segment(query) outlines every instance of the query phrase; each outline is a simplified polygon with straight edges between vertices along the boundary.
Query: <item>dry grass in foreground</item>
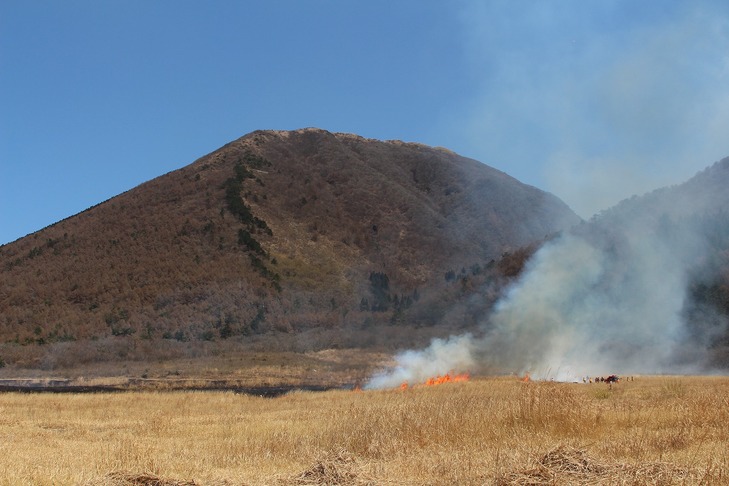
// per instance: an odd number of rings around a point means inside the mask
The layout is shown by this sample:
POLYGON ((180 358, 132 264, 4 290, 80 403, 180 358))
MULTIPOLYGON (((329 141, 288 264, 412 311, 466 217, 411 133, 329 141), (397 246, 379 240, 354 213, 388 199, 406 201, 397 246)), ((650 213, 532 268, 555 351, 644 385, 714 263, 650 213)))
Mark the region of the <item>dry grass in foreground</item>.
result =
POLYGON ((32 395, 8 393, 0 395, 0 484, 66 484, 127 486, 238 485, 391 484, 395 485, 458 484, 532 485, 545 484, 729 484, 729 377, 652 377, 619 384, 610 389, 604 384, 522 383, 512 378, 483 379, 431 387, 365 392, 335 391, 320 393, 295 392, 272 400, 224 392, 128 392, 112 394, 32 395))

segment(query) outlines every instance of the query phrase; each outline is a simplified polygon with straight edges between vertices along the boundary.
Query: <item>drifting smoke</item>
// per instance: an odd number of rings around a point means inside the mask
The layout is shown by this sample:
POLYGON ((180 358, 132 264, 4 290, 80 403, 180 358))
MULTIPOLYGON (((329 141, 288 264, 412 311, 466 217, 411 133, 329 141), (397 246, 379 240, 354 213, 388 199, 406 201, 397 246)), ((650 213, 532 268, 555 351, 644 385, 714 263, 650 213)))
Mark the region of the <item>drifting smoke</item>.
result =
MULTIPOLYGON (((626 202, 544 245, 529 261, 519 281, 508 289, 484 323, 478 337, 466 335, 435 341, 424 351, 409 351, 398 356, 396 368, 375 377, 369 386, 388 387, 448 372, 483 371, 506 373, 530 373, 533 378, 566 381, 580 377, 617 373, 683 373, 705 371, 706 360, 707 328, 699 335, 685 322, 689 285, 697 276, 697 261, 708 253, 705 239, 706 229, 699 224, 697 215, 722 207, 715 198, 707 197, 706 184, 687 184, 677 190, 657 191, 639 200, 626 202), (693 187, 704 192, 691 194, 693 187)), ((729 174, 729 158, 717 164, 715 176, 729 174)), ((725 319, 719 318, 711 330, 715 334, 725 332, 725 319)))
POLYGON ((571 379, 576 376, 628 371, 657 372, 674 368, 672 359, 677 346, 685 337, 681 314, 685 298, 686 272, 667 254, 662 252, 658 242, 644 236, 629 243, 631 254, 616 262, 603 250, 592 245, 580 237, 569 236, 549 244, 536 255, 523 279, 497 306, 491 320, 492 328, 478 345, 484 361, 494 368, 530 373, 537 378, 571 379))
POLYGON ((428 378, 444 374, 450 370, 470 370, 477 364, 473 359, 475 352, 473 348, 475 342, 470 334, 459 336, 454 336, 446 340, 438 339, 433 340, 427 349, 420 351, 407 351, 397 356, 398 365, 393 369, 374 376, 367 385, 368 388, 384 388, 399 385, 403 383, 413 384, 425 382, 428 378))

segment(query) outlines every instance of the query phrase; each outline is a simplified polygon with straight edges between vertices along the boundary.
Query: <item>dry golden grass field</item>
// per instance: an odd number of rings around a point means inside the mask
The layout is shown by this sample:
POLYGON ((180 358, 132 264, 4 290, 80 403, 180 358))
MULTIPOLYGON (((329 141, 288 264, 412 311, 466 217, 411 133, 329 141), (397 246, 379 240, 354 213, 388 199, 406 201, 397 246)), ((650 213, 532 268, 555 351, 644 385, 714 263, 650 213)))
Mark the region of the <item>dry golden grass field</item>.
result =
POLYGON ((538 382, 523 383, 513 377, 481 377, 467 382, 378 391, 295 392, 272 399, 225 392, 150 391, 86 394, 0 394, 0 484, 7 485, 223 485, 390 484, 394 485, 561 484, 729 484, 729 377, 642 377, 615 385, 538 382))

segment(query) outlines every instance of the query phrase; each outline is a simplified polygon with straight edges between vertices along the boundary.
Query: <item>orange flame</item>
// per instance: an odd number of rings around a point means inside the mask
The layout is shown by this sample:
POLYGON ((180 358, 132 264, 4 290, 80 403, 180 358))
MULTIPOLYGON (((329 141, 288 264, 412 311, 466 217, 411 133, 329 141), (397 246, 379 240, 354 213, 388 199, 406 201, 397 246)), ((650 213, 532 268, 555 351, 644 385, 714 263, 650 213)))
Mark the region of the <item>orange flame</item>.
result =
POLYGON ((466 373, 452 375, 448 372, 447 374, 440 376, 428 378, 424 384, 426 386, 430 386, 439 385, 444 383, 448 383, 461 382, 469 381, 470 375, 466 373))
POLYGON ((530 375, 527 371, 524 376, 521 380, 521 381, 525 383, 531 381, 530 375))
MULTIPOLYGON (((465 373, 457 374, 447 373, 447 374, 429 378, 423 384, 416 384, 412 385, 407 381, 402 382, 397 388, 401 391, 406 391, 412 388, 423 386, 430 386, 439 385, 445 383, 465 382, 470 380, 470 373, 465 373)), ((361 391, 360 387, 355 387, 354 391, 361 391)))

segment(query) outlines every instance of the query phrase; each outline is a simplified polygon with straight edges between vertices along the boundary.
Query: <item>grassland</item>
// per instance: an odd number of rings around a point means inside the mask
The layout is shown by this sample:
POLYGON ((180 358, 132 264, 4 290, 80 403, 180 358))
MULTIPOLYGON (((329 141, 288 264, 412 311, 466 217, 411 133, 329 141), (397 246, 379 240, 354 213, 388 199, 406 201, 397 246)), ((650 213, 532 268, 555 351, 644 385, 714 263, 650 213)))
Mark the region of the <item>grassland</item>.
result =
POLYGON ((510 376, 402 390, 363 391, 295 392, 273 399, 222 392, 147 391, 104 394, 0 394, 0 485, 171 485, 425 484, 729 484, 729 377, 642 377, 610 387, 605 384, 523 383, 510 376))
POLYGON ((381 352, 353 349, 330 349, 306 353, 296 352, 263 352, 222 348, 216 343, 207 343, 212 349, 202 348, 196 356, 143 361, 137 360, 97 362, 74 366, 59 367, 49 370, 39 367, 24 367, 10 365, 0 369, 0 391, 3 384, 17 383, 42 386, 52 382, 62 382, 72 386, 106 386, 131 389, 137 391, 224 387, 233 388, 279 386, 304 387, 309 386, 350 387, 367 379, 374 371, 392 363, 391 355, 381 352))

